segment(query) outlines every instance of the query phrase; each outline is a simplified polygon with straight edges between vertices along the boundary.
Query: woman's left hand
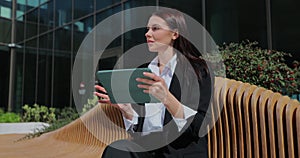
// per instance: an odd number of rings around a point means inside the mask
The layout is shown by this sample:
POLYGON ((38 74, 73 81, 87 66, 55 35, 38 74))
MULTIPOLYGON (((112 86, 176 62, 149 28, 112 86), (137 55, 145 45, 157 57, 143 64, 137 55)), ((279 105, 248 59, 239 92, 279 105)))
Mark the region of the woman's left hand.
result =
POLYGON ((155 73, 144 72, 143 75, 152 79, 140 78, 135 79, 139 82, 143 83, 145 84, 139 84, 138 86, 139 88, 143 88, 144 93, 148 93, 152 95, 162 102, 164 104, 166 104, 169 92, 169 91, 165 82, 164 79, 154 74, 155 73))

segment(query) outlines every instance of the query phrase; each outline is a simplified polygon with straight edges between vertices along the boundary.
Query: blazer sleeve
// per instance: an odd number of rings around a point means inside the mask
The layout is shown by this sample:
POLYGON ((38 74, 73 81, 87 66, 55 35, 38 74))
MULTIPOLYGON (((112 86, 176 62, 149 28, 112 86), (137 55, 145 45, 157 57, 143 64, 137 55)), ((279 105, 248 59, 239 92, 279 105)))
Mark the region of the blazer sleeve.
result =
POLYGON ((200 69, 201 79, 198 79, 200 95, 196 115, 193 117, 188 118, 187 122, 188 122, 183 129, 182 132, 178 138, 173 142, 172 141, 172 146, 176 148, 182 148, 188 146, 188 145, 198 141, 199 139, 199 131, 204 119, 207 114, 207 111, 210 103, 212 92, 212 83, 214 82, 212 78, 208 72, 202 67, 200 67, 200 69))

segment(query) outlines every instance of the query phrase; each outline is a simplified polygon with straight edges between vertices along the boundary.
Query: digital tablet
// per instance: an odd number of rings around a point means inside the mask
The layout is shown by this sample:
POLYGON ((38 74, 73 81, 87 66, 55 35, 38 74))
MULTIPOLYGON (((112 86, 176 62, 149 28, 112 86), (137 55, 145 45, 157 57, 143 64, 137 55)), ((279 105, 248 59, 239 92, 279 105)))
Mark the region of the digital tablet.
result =
POLYGON ((148 78, 143 75, 143 72, 150 72, 152 71, 148 68, 136 68, 132 69, 124 69, 110 70, 106 70, 98 71, 96 74, 98 80, 103 86, 106 90, 107 94, 110 98, 111 103, 134 103, 138 104, 147 103, 155 103, 160 102, 160 101, 150 94, 144 93, 142 88, 138 88, 137 85, 142 83, 136 81, 136 78, 148 78))

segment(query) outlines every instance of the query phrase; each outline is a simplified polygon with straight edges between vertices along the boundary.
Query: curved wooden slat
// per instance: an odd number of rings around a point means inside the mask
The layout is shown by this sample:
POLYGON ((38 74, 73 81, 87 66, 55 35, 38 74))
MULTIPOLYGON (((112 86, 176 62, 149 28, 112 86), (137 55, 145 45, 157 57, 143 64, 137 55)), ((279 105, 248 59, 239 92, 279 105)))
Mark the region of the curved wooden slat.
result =
POLYGON ((221 146, 223 137, 222 130, 221 128, 220 130, 221 121, 223 120, 219 117, 220 115, 220 108, 223 108, 221 107, 220 106, 219 100, 220 96, 220 91, 222 87, 225 84, 226 86, 225 80, 220 78, 216 78, 215 82, 214 93, 214 97, 213 104, 211 107, 212 118, 212 122, 211 126, 213 126, 211 135, 212 139, 211 138, 212 144, 211 146, 212 150, 212 154, 211 152, 212 157, 222 157, 224 153, 223 147, 222 144, 221 146))
POLYGON ((231 151, 233 146, 232 144, 234 141, 236 145, 236 140, 233 140, 234 136, 233 139, 230 134, 231 130, 233 130, 230 125, 229 123, 230 117, 228 113, 229 113, 229 109, 230 107, 227 102, 228 95, 229 89, 234 83, 235 82, 230 82, 227 80, 226 79, 226 84, 223 86, 222 87, 220 97, 220 103, 223 104, 223 108, 222 117, 224 121, 223 120, 224 133, 225 145, 224 143, 225 149, 225 157, 228 158, 232 157, 232 153, 231 151), (233 141, 230 140, 232 139, 233 141))
POLYGON ((287 148, 285 145, 286 140, 287 141, 285 137, 286 137, 286 133, 285 120, 285 113, 286 107, 288 103, 290 100, 290 98, 286 96, 281 96, 277 102, 276 109, 276 118, 277 134, 278 144, 277 148, 279 149, 279 157, 282 158, 286 157, 285 152, 285 151, 287 148))
POLYGON ((239 149, 239 157, 241 158, 245 157, 245 140, 244 131, 243 114, 243 106, 242 99, 243 93, 244 93, 246 89, 250 84, 246 83, 242 84, 240 84, 237 90, 235 100, 235 104, 237 120, 238 131, 239 149))
MULTIPOLYGON (((212 158, 217 158, 218 148, 218 146, 216 126, 212 127, 210 131, 211 141, 211 145, 212 153, 211 151, 212 158)), ((213 122, 215 122, 216 119, 215 118, 214 109, 215 111, 214 106, 211 106, 211 112, 212 110, 211 114, 212 112, 211 117, 213 122)))
POLYGON ((268 127, 268 113, 267 115, 268 110, 267 106, 267 102, 270 96, 273 92, 269 90, 263 92, 259 99, 259 111, 260 125, 260 129, 262 145, 262 157, 271 157, 269 156, 270 154, 269 142, 267 139, 269 134, 268 130, 269 131, 267 127, 268 127))
POLYGON ((255 143, 253 149, 253 155, 255 158, 259 158, 262 154, 262 152, 260 146, 262 146, 262 142, 260 138, 260 127, 259 110, 259 106, 258 102, 260 97, 262 94, 262 93, 266 91, 266 89, 259 87, 255 89, 251 98, 251 110, 252 120, 253 134, 252 141, 255 143))
POLYGON ((277 132, 278 133, 276 129, 276 116, 275 107, 277 102, 281 96, 279 93, 272 93, 270 96, 270 98, 267 103, 268 119, 269 134, 270 144, 269 142, 270 150, 270 156, 272 157, 276 157, 278 153, 277 150, 278 142, 275 136, 276 136, 277 132))
POLYGON ((299 154, 300 150, 300 109, 298 106, 296 113, 296 120, 297 132, 296 137, 297 135, 297 139, 298 153, 298 157, 300 157, 300 152, 299 154))
POLYGON ((217 145, 218 143, 218 157, 220 158, 224 158, 224 142, 223 129, 222 125, 223 123, 223 119, 221 115, 221 112, 223 108, 223 105, 221 101, 220 102, 220 97, 221 91, 223 86, 226 86, 226 80, 222 80, 224 81, 217 81, 217 87, 215 87, 215 91, 214 96, 216 103, 215 101, 216 116, 215 114, 216 118, 215 119, 217 120, 216 125, 217 125, 216 128, 218 140, 217 145))
POLYGON ((208 135, 207 133, 208 141, 208 158, 212 158, 212 150, 211 145, 212 145, 211 141, 211 137, 210 128, 208 124, 207 129, 207 131, 208 135))
POLYGON ((229 89, 228 93, 228 97, 229 115, 231 120, 230 121, 230 125, 232 129, 231 132, 231 138, 233 143, 232 144, 232 150, 233 156, 234 158, 238 158, 239 157, 238 152, 239 152, 239 148, 237 138, 237 122, 235 112, 235 98, 236 92, 238 87, 241 82, 231 80, 230 82, 233 82, 229 89))
POLYGON ((252 146, 254 146, 252 139, 252 128, 253 128, 251 123, 250 122, 252 121, 251 117, 251 113, 256 113, 259 111, 250 111, 251 109, 250 105, 251 103, 251 97, 254 91, 257 87, 258 86, 250 85, 245 90, 244 94, 242 98, 243 98, 243 107, 244 113, 243 118, 244 116, 245 133, 246 139, 245 137, 246 143, 246 154, 248 158, 252 158, 253 151, 252 150, 252 146))
POLYGON ((286 118, 287 136, 288 153, 288 157, 291 158, 299 157, 299 154, 297 150, 297 139, 298 139, 299 141, 299 137, 297 138, 297 134, 296 117, 296 110, 300 108, 300 105, 298 101, 294 100, 290 100, 286 108, 286 118))

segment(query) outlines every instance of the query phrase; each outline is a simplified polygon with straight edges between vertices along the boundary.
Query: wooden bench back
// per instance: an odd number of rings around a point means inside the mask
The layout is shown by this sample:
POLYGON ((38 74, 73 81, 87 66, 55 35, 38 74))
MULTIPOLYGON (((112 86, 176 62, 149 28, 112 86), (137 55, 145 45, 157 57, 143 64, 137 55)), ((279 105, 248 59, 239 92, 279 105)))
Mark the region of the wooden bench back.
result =
POLYGON ((216 124, 212 127, 207 128, 211 129, 208 136, 209 157, 215 158, 218 157, 222 158, 225 157, 236 157, 241 158, 245 157, 249 158, 256 157, 278 157, 282 158, 287 157, 300 157, 299 153, 300 149, 300 104, 298 101, 290 99, 290 98, 263 88, 233 80, 221 78, 216 78, 214 98, 212 109, 214 115, 213 119, 217 120, 216 124), (220 115, 217 115, 219 111, 220 115))

